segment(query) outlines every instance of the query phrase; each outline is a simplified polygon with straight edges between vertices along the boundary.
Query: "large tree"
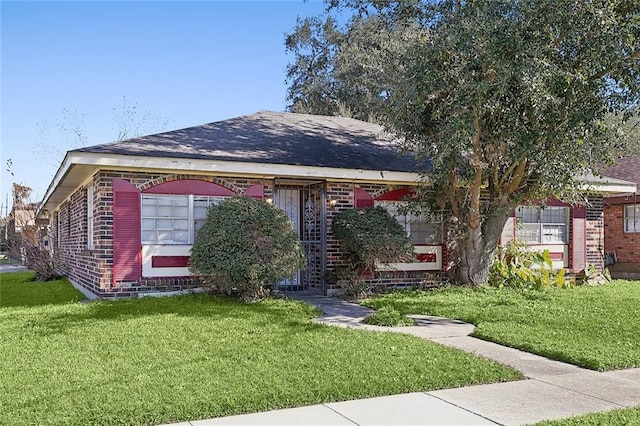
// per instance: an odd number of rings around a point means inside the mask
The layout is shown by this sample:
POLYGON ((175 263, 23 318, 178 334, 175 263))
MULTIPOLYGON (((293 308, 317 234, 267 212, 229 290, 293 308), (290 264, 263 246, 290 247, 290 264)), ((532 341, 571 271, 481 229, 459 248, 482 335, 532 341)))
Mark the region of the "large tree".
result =
POLYGON ((616 137, 615 121, 604 119, 608 113, 624 118, 639 101, 640 73, 640 3, 636 0, 503 0, 435 1, 337 0, 329 2, 326 20, 301 21, 288 39, 288 48, 295 54, 287 76, 293 83, 289 89, 292 110, 322 101, 326 104, 315 112, 324 113, 327 105, 342 104, 359 118, 372 117, 396 135, 403 149, 413 153, 429 167, 425 167, 423 199, 432 207, 450 212, 458 226, 459 278, 464 283, 486 283, 490 264, 507 217, 518 204, 553 196, 569 201, 577 200, 581 184, 575 177, 596 173, 598 164, 610 162, 625 151, 624 138, 616 137), (309 60, 311 42, 323 46, 324 58, 313 65, 309 60), (312 72, 297 65, 306 60, 312 72), (337 26, 336 12, 345 23, 337 26), (345 10, 354 14, 345 22, 345 10), (319 75, 328 85, 317 84, 319 75))

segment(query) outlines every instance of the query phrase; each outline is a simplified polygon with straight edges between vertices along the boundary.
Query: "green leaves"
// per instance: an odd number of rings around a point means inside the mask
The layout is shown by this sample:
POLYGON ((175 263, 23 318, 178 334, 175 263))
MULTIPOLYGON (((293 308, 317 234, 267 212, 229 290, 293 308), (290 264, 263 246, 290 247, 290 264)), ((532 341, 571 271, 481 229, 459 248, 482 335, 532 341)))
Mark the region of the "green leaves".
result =
POLYGON ((211 205, 207 215, 207 220, 198 234, 194 245, 191 251, 190 266, 192 273, 205 277, 205 281, 214 288, 225 293, 237 293, 242 297, 251 298, 257 296, 262 287, 291 276, 306 265, 306 259, 297 235, 284 213, 275 207, 264 202, 247 197, 233 197, 218 205, 211 205))
POLYGON ((378 206, 373 208, 344 210, 335 215, 332 222, 332 232, 341 243, 342 248, 354 267, 357 274, 368 270, 373 272, 377 263, 384 264, 411 260, 413 255, 413 244, 398 221, 382 207, 378 206))
POLYGON ((289 69, 289 97, 292 111, 325 114, 344 114, 381 123, 400 140, 402 150, 412 153, 425 166, 424 179, 433 190, 424 193, 424 199, 435 210, 450 210, 465 229, 458 241, 463 242, 475 228, 482 226, 481 245, 488 248, 496 245, 499 234, 486 231, 503 225, 493 213, 511 211, 517 204, 553 197, 569 201, 578 199, 581 185, 576 176, 598 174, 597 165, 609 163, 628 152, 629 143, 606 118, 606 114, 623 115, 640 102, 640 2, 625 0, 603 1, 593 0, 465 1, 389 1, 331 0, 328 15, 308 26, 299 25, 294 34, 308 39, 322 47, 315 56, 300 44, 288 45, 296 59, 289 69), (333 12, 345 14, 345 9, 353 10, 353 17, 341 28, 331 17, 333 12))

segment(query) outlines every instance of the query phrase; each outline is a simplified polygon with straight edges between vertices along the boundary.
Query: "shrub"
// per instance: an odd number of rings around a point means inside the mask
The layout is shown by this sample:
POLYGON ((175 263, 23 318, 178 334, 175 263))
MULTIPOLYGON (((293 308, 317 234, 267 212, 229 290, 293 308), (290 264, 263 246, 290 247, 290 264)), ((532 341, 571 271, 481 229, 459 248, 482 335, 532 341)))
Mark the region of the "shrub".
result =
POLYGON ((387 305, 382 307, 377 311, 365 318, 363 322, 366 324, 391 327, 402 326, 411 326, 415 324, 413 320, 403 315, 391 306, 387 305))
POLYGON ((277 208, 265 202, 247 197, 233 197, 209 208, 206 221, 198 234, 191 252, 190 263, 191 272, 202 277, 204 284, 215 291, 236 295, 244 299, 251 299, 264 296, 266 287, 279 280, 293 276, 295 271, 304 267, 306 260, 297 235, 285 214, 277 208))
POLYGON ((402 226, 383 207, 378 207, 363 209, 350 209, 342 211, 335 215, 332 222, 332 232, 341 244, 345 265, 337 273, 348 282, 348 287, 357 289, 361 287, 361 275, 366 272, 375 273, 376 264, 385 264, 413 260, 413 245, 402 226))
POLYGON ((549 251, 537 252, 529 251, 524 243, 515 240, 508 243, 506 247, 500 249, 490 268, 490 283, 497 287, 529 288, 541 290, 553 287, 573 287, 574 281, 565 279, 565 270, 553 271, 552 262, 549 251))

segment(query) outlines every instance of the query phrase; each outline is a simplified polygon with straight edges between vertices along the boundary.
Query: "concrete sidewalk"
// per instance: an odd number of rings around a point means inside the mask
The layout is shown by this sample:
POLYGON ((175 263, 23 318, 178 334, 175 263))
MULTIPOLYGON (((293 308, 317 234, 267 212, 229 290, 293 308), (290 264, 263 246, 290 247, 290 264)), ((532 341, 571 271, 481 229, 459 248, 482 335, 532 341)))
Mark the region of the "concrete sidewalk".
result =
POLYGON ((319 307, 325 313, 314 321, 331 325, 410 334, 506 364, 522 372, 527 380, 431 391, 325 404, 259 413, 180 423, 176 424, 182 426, 237 425, 489 425, 494 424, 517 425, 627 407, 640 406, 640 368, 599 373, 474 338, 469 336, 475 326, 458 321, 428 316, 414 316, 417 326, 392 328, 369 326, 361 322, 372 310, 336 298, 314 295, 299 295, 295 298, 319 307))

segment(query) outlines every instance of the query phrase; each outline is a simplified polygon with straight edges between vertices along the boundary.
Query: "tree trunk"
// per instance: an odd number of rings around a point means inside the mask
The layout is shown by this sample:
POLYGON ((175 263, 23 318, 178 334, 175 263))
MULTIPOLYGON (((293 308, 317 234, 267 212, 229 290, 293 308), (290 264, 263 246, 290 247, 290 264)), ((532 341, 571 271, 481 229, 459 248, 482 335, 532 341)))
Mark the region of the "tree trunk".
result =
POLYGON ((486 217, 481 226, 473 228, 468 226, 466 236, 460 243, 459 249, 460 255, 460 263, 458 271, 458 280, 463 284, 480 285, 488 283, 489 275, 489 270, 505 224, 511 210, 511 208, 502 210, 486 217))

